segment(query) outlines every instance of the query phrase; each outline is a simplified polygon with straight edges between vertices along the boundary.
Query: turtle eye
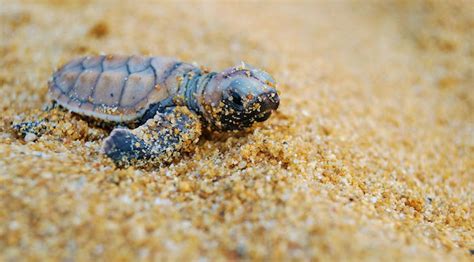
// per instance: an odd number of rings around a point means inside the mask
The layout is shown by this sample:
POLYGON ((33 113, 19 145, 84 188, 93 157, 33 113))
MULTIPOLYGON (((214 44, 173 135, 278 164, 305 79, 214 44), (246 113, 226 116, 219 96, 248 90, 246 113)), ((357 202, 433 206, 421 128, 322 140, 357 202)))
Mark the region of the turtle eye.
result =
POLYGON ((242 98, 238 93, 233 90, 230 90, 230 96, 232 103, 240 107, 241 106, 243 106, 243 103, 242 98))

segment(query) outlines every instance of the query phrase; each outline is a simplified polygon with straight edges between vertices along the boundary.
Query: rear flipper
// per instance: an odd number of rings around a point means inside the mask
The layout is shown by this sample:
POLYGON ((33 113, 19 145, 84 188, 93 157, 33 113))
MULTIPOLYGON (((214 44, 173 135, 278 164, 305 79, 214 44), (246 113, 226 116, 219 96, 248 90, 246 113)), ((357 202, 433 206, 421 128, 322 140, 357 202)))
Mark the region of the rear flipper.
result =
POLYGON ((50 111, 58 107, 56 103, 52 101, 52 103, 45 105, 42 112, 37 116, 37 120, 20 122, 16 123, 14 122, 11 127, 15 132, 19 136, 26 139, 29 137, 34 137, 35 139, 43 135, 50 130, 53 129, 56 123, 49 121, 47 116, 50 111))
POLYGON ((47 121, 43 120, 22 122, 15 124, 12 125, 12 129, 14 130, 17 135, 25 139, 29 139, 29 137, 36 139, 44 134, 50 129, 48 124, 47 121))
POLYGON ((150 119, 143 125, 133 130, 122 128, 116 128, 104 142, 103 149, 104 153, 119 167, 135 166, 140 167, 154 166, 171 161, 184 151, 190 151, 198 140, 201 133, 201 127, 200 122, 197 116, 185 107, 176 107, 170 109, 163 113, 157 113, 154 118, 150 119))

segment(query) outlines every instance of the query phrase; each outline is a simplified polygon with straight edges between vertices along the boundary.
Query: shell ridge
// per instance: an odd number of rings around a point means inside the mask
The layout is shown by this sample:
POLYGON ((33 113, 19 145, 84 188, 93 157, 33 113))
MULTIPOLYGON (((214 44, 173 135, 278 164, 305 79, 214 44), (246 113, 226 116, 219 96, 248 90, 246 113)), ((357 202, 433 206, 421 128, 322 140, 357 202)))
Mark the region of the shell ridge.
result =
MULTIPOLYGON (((59 75, 62 75, 62 69, 61 69, 55 74, 54 83, 54 87, 55 89, 59 89, 59 92, 65 96, 68 96, 69 92, 73 89, 76 84, 79 77, 82 73, 77 74, 76 80, 75 78, 74 82, 67 92, 64 92, 60 86, 56 81, 58 79, 59 75)), ((83 71, 84 67, 82 64, 86 58, 83 58, 80 63, 76 64, 79 65, 81 67, 81 71, 82 69, 83 71)), ((64 68, 68 65, 67 64, 62 67, 63 68, 64 68)), ((67 100, 70 101, 70 99, 67 100)))
POLYGON ((73 66, 69 68, 67 68, 70 64, 74 63, 75 60, 70 61, 70 62, 65 64, 59 68, 59 69, 55 71, 58 72, 63 72, 65 70, 69 70, 73 68, 79 66, 77 65, 82 65, 82 64, 87 58, 87 56, 80 58, 80 62, 79 62, 73 66))
MULTIPOLYGON (((148 58, 148 64, 145 68, 141 70, 135 71, 132 73, 130 69, 130 74, 136 74, 141 73, 147 70, 148 70, 151 65, 151 58, 148 58)), ((152 66, 152 70, 155 71, 153 67, 152 66)), ((156 73, 155 74, 156 76, 156 73)))
POLYGON ((152 69, 154 76, 154 86, 156 86, 158 80, 156 68, 153 66, 152 61, 152 60, 156 58, 152 57, 150 60, 150 65, 149 65, 152 69))
MULTIPOLYGON (((148 93, 144 96, 144 100, 145 98, 148 102, 148 98, 151 93, 155 91, 157 83, 156 85, 156 77, 154 83, 154 88, 153 88, 147 92, 148 93)), ((137 101, 133 104, 129 106, 132 107, 132 108, 137 106, 138 104, 142 102, 143 101, 138 100, 140 101, 137 101)), ((154 67, 152 66, 151 66, 152 68, 154 67)))
MULTIPOLYGON (((65 65, 61 67, 53 77, 53 81, 55 89, 59 89, 60 93, 66 96, 72 90, 76 83, 80 75, 79 73, 76 79, 74 83, 68 91, 67 93, 63 92, 60 86, 57 82, 58 77, 62 72, 67 65, 66 63, 65 65)), ((80 65, 82 69, 83 67, 82 62, 87 58, 85 57, 83 58, 82 58, 81 62, 75 66, 80 65)))
POLYGON ((181 62, 177 62, 170 68, 172 69, 168 69, 166 73, 164 74, 163 83, 166 83, 167 79, 171 76, 174 71, 180 67, 183 63, 181 62))
POLYGON ((125 80, 122 85, 121 91, 119 96, 118 105, 119 106, 121 106, 121 104, 125 89, 126 86, 129 78, 131 74, 131 72, 129 66, 129 62, 131 58, 131 55, 127 60, 125 64, 125 65, 127 72, 127 76, 125 80))
MULTIPOLYGON (((93 99, 96 89, 98 82, 102 76, 102 74, 104 71, 104 67, 103 63, 105 59, 106 56, 102 56, 101 62, 99 64, 100 69, 100 73, 95 82, 90 96, 89 95, 90 99, 93 99)), ((95 110, 97 105, 93 103, 91 103, 93 106, 93 110, 95 110)))
MULTIPOLYGON (((97 69, 99 63, 91 67, 92 66, 85 64, 89 58, 88 56, 83 62, 82 65, 84 68, 80 74, 73 87, 69 90, 68 95, 71 99, 68 101, 73 101, 78 102, 80 108, 84 103, 86 103, 90 100, 91 94, 98 79, 101 73, 97 69), (96 78, 91 81, 87 81, 87 79, 92 77, 96 78), (88 89, 90 93, 86 94, 83 91, 88 89)), ((91 59, 100 61, 101 57, 92 57, 91 59)))
POLYGON ((81 71, 77 76, 73 84, 65 95, 68 97, 68 102, 66 103, 69 103, 75 99, 70 95, 70 94, 74 88, 77 84, 78 80, 79 80, 81 75, 85 72, 85 68, 83 64, 83 63, 86 58, 85 58, 79 63, 80 69, 81 67, 80 71, 81 71))
MULTIPOLYGON (((162 82, 164 84, 165 84, 167 79, 171 76, 173 72, 177 70, 180 66, 184 64, 183 62, 177 62, 171 67, 170 68, 172 69, 168 69, 169 71, 170 72, 166 72, 166 75, 162 82)), ((167 95, 168 99, 169 98, 171 94, 169 89, 167 88, 163 89, 166 91, 167 95)), ((184 73, 182 74, 185 75, 191 71, 195 70, 194 69, 193 67, 192 69, 190 69, 184 73)), ((148 97, 154 90, 155 89, 151 89, 147 94, 146 97, 148 97)), ((138 104, 137 102, 136 104, 138 104)), ((155 85, 156 87, 156 84, 155 85)))

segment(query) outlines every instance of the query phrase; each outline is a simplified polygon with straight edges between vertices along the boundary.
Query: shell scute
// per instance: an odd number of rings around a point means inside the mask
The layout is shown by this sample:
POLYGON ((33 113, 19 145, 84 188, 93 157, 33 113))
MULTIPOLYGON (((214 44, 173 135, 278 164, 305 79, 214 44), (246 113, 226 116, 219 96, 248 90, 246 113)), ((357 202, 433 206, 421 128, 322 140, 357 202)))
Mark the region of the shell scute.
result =
POLYGON ((83 60, 82 65, 83 67, 87 69, 95 67, 101 66, 102 61, 104 60, 104 56, 94 56, 92 57, 87 57, 83 60))
POLYGON ((122 106, 133 106, 143 100, 148 96, 155 86, 155 79, 153 71, 151 68, 145 70, 138 73, 134 73, 130 75, 126 84, 120 104, 122 106))
POLYGON ((102 104, 108 106, 118 106, 120 99, 123 88, 124 90, 124 85, 128 77, 128 72, 124 68, 120 68, 116 70, 111 70, 105 71, 101 74, 99 79, 97 82, 92 99, 94 104, 102 104))
POLYGON ((82 58, 78 58, 74 59, 68 63, 63 66, 59 71, 63 71, 69 70, 73 68, 80 68, 82 67, 82 63, 86 58, 84 57, 80 57, 82 58))
POLYGON ((104 71, 117 69, 123 67, 127 64, 129 57, 125 56, 113 55, 107 55, 109 56, 105 56, 105 58, 103 62, 103 65, 104 71))
POLYGON ((165 85, 169 87, 173 87, 176 89, 173 89, 167 90, 172 93, 177 92, 177 89, 183 79, 182 78, 184 75, 194 69, 195 67, 190 64, 187 64, 183 63, 176 66, 169 71, 168 70, 167 74, 163 80, 165 85))
POLYGON ((156 78, 156 83, 163 83, 172 70, 173 70, 182 63, 172 58, 152 58, 150 64, 154 71, 156 75, 157 79, 156 78))
POLYGON ((82 101, 87 100, 92 94, 94 90, 94 87, 101 73, 99 70, 84 70, 79 76, 73 88, 69 93, 70 98, 75 98, 82 101))
POLYGON ((61 89, 62 93, 67 94, 75 84, 77 79, 82 72, 82 68, 80 67, 75 67, 68 70, 64 70, 58 74, 55 78, 55 83, 59 89, 61 89))
POLYGON ((142 71, 150 67, 150 62, 151 58, 147 57, 139 56, 131 56, 128 62, 128 66, 131 74, 137 72, 142 71))

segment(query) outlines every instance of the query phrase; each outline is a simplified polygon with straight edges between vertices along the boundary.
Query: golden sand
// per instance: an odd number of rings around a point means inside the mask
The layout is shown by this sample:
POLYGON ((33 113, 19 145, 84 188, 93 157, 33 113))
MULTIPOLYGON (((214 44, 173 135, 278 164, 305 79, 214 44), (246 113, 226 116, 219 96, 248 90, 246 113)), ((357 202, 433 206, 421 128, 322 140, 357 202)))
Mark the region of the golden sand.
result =
POLYGON ((0 0, 0 121, 0 261, 17 259, 90 260, 102 259, 109 261, 140 259, 232 260, 237 259, 282 260, 457 260, 473 261, 469 251, 474 248, 473 204, 474 172, 474 4, 470 1, 409 1, 360 3, 335 1, 317 1, 305 3, 161 3, 153 1, 20 1, 0 0), (202 137, 196 151, 170 165, 150 171, 131 168, 119 170, 100 153, 101 144, 108 131, 92 126, 86 120, 67 114, 58 116, 60 123, 51 134, 26 142, 14 136, 9 124, 20 118, 40 116, 39 110, 46 101, 47 81, 54 69, 74 57, 100 53, 167 55, 220 70, 244 61, 268 71, 278 80, 281 99, 280 110, 266 122, 239 134, 209 135, 202 137))

